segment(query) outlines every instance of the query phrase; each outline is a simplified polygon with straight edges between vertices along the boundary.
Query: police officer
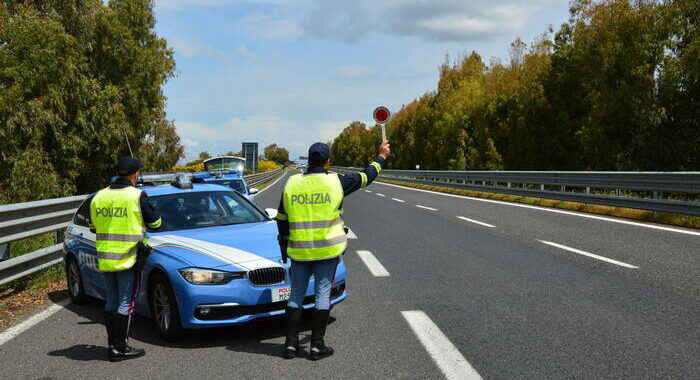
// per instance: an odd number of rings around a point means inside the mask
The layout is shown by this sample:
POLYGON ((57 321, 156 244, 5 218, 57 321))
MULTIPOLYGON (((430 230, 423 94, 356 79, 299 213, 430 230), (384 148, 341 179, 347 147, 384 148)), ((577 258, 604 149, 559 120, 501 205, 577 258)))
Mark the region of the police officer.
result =
POLYGON ((102 272, 105 283, 105 323, 107 331, 110 361, 114 362, 139 357, 145 354, 145 350, 133 348, 128 345, 128 333, 136 299, 139 290, 141 274, 141 264, 148 250, 145 235, 145 226, 152 228, 159 228, 162 221, 159 215, 148 202, 146 194, 135 187, 142 165, 137 159, 125 157, 119 160, 117 167, 118 178, 108 187, 97 192, 90 204, 91 223, 96 233, 96 247, 98 259, 98 268, 102 272))
POLYGON ((384 141, 380 146, 378 155, 367 169, 357 173, 347 174, 328 173, 330 165, 330 154, 328 145, 318 142, 310 147, 308 155, 308 168, 305 173, 293 175, 286 184, 279 207, 277 219, 280 246, 284 263, 288 257, 292 259, 290 268, 291 292, 285 312, 285 322, 286 334, 284 358, 291 359, 300 354, 298 335, 304 297, 311 274, 315 279, 315 306, 312 317, 312 332, 309 359, 316 360, 331 356, 335 351, 324 344, 324 337, 329 316, 330 302, 330 295, 340 255, 344 253, 347 245, 345 228, 342 218, 342 199, 353 192, 370 184, 381 171, 390 153, 389 141, 384 141))

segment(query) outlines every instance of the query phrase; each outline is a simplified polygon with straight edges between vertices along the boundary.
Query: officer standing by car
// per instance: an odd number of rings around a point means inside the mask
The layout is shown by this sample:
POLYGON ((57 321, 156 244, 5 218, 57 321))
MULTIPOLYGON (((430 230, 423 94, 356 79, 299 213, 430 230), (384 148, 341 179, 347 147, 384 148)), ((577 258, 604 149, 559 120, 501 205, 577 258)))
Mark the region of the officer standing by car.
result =
POLYGON ((135 187, 143 165, 138 160, 131 157, 125 157, 119 160, 117 167, 118 178, 108 187, 97 192, 90 204, 90 221, 96 233, 96 248, 98 260, 98 269, 102 272, 105 282, 105 323, 107 331, 110 361, 114 362, 139 357, 145 354, 145 350, 133 348, 128 345, 128 335, 131 317, 140 285, 142 263, 148 251, 144 227, 159 228, 162 221, 159 215, 148 202, 146 194, 135 187))
POLYGON ((277 219, 280 246, 284 263, 288 257, 292 259, 290 268, 291 292, 285 312, 285 322, 286 334, 284 357, 291 360, 300 353, 298 336, 304 296, 311 276, 315 277, 315 306, 312 317, 312 331, 309 359, 316 360, 333 355, 334 349, 325 345, 324 338, 329 316, 330 302, 330 295, 339 258, 347 248, 346 230, 342 218, 342 199, 353 192, 370 184, 382 170, 390 153, 389 141, 383 141, 379 148, 379 153, 370 166, 361 172, 349 174, 337 174, 328 172, 330 165, 330 153, 328 145, 318 142, 310 147, 308 155, 308 168, 305 173, 293 175, 286 184, 279 207, 277 219))

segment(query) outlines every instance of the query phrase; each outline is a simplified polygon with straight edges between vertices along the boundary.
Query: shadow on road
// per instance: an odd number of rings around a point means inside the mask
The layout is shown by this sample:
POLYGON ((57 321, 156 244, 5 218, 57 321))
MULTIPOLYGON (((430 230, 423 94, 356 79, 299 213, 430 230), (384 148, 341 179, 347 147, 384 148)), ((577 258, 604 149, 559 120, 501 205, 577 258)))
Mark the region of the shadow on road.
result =
MULTIPOLYGON (((137 315, 133 318, 130 336, 132 340, 162 347, 185 348, 225 347, 232 351, 281 357, 283 346, 282 342, 277 344, 268 341, 284 337, 283 319, 279 317, 274 317, 253 321, 245 325, 221 328, 186 331, 179 341, 173 342, 168 342, 160 338, 155 325, 152 320, 137 315)), ((95 360, 104 360, 106 356, 106 347, 87 345, 80 344, 65 349, 48 352, 48 356, 64 356, 69 359, 86 361, 95 360)), ((96 299, 92 299, 83 305, 68 303, 65 308, 88 321, 75 322, 79 325, 98 324, 104 324, 103 315, 104 302, 96 299)), ((300 335, 302 344, 308 343, 310 336, 310 314, 305 312, 300 335)), ((58 294, 49 294, 49 298, 55 303, 65 299, 65 292, 54 292, 58 294)), ((335 323, 335 318, 331 317, 329 323, 335 323)))

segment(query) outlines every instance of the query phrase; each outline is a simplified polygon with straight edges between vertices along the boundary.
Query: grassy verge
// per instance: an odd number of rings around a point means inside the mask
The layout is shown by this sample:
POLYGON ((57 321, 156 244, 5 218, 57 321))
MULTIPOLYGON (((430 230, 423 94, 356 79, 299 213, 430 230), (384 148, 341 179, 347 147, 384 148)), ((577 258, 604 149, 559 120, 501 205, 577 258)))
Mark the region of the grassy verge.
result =
POLYGON ((410 183, 392 180, 380 179, 376 179, 379 181, 409 187, 434 191, 452 194, 483 198, 550 207, 562 209, 623 218, 684 227, 696 228, 700 228, 700 217, 680 214, 661 212, 655 212, 635 209, 596 205, 573 202, 531 197, 519 196, 475 191, 445 187, 410 183))
MULTIPOLYGON (((0 329, 9 326, 44 305, 49 299, 49 293, 55 293, 65 289, 63 264, 57 264, 33 274, 0 287, 0 329)), ((54 236, 52 232, 9 244, 10 246, 10 257, 16 257, 54 244, 54 236)))

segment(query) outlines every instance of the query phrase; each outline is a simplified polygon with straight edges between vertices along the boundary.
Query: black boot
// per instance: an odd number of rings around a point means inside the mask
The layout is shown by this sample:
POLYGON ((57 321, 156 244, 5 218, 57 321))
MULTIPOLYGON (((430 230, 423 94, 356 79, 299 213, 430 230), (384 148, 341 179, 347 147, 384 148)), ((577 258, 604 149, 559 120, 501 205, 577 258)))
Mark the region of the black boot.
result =
POLYGON ((116 313, 115 311, 105 311, 104 315, 105 321, 105 325, 107 333, 108 341, 108 346, 111 350, 114 344, 114 317, 116 313))
POLYGON ((110 348, 109 357, 111 362, 115 362, 125 360, 136 358, 145 355, 145 351, 142 349, 137 349, 133 348, 128 345, 128 334, 131 316, 127 315, 123 315, 116 313, 114 317, 114 345, 110 348))
POLYGON ((334 351, 331 347, 326 346, 324 342, 324 338, 329 316, 329 310, 325 310, 313 309, 311 345, 309 359, 312 360, 318 360, 333 355, 334 351))
POLYGON ((295 357, 300 353, 298 333, 302 315, 302 308, 285 307, 285 323, 286 337, 284 345, 285 349, 284 354, 284 359, 291 359, 295 357))

